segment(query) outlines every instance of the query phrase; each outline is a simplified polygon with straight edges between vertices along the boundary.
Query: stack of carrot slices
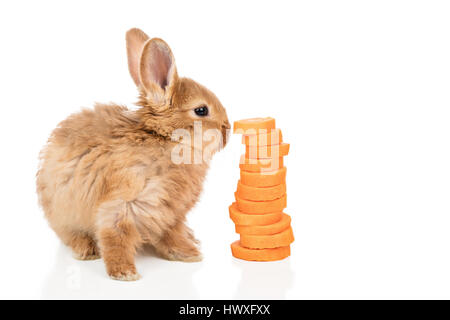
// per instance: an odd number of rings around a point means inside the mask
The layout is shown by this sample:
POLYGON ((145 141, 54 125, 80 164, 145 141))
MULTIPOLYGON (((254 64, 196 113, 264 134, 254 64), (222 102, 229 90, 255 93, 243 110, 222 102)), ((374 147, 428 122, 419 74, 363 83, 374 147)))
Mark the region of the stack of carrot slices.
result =
POLYGON ((235 224, 235 230, 240 236, 240 240, 230 244, 233 256, 244 260, 259 261, 272 261, 284 259, 290 255, 290 245, 294 240, 293 232, 291 226, 291 217, 283 212, 287 205, 286 188, 286 169, 283 163, 283 157, 289 153, 289 144, 283 143, 281 130, 275 127, 275 118, 251 118, 234 122, 234 133, 242 134, 242 141, 246 148, 245 154, 241 156, 240 165, 240 178, 235 195, 236 200, 229 208, 230 217, 235 224))

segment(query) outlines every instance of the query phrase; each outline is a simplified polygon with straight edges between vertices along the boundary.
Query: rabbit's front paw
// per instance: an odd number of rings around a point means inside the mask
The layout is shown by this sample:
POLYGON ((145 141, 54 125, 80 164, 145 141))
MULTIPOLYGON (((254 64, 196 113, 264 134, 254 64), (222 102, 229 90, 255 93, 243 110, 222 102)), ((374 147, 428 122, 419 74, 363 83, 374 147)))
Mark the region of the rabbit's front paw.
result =
POLYGON ((191 262, 199 262, 203 260, 203 256, 200 252, 187 254, 179 252, 173 251, 169 251, 165 257, 166 259, 174 261, 191 262))
POLYGON ((119 265, 112 267, 108 268, 108 273, 111 278, 115 280, 126 281, 135 281, 140 279, 141 277, 134 266, 119 265))
POLYGON ((197 246, 198 241, 188 240, 186 239, 183 244, 174 245, 172 242, 170 246, 169 244, 163 242, 159 243, 155 248, 158 254, 162 257, 168 260, 174 261, 193 262, 197 262, 202 261, 203 257, 197 246))
POLYGON ((170 260, 188 262, 197 262, 202 260, 202 256, 199 250, 199 241, 194 236, 192 230, 183 223, 179 223, 167 232, 167 233, 155 247, 156 251, 164 258, 170 260))

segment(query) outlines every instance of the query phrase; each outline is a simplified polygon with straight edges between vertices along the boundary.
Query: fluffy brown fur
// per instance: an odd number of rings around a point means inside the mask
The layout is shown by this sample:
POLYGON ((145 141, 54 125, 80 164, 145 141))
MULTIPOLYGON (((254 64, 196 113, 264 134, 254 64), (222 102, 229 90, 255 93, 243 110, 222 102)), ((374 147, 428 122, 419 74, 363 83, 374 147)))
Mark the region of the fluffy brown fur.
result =
POLYGON ((178 77, 173 55, 167 44, 159 39, 151 39, 139 29, 133 29, 127 32, 127 48, 130 73, 139 90, 139 109, 133 112, 122 106, 97 104, 93 110, 84 110, 67 118, 54 130, 40 155, 41 163, 37 176, 37 189, 39 200, 51 227, 66 245, 71 247, 76 258, 85 260, 103 257, 108 274, 114 279, 125 280, 135 280, 139 278, 134 262, 136 250, 146 244, 153 246, 162 257, 172 260, 197 261, 201 259, 197 241, 185 223, 185 216, 198 200, 208 167, 207 162, 195 164, 175 164, 171 159, 171 152, 178 142, 171 140, 171 132, 176 129, 187 129, 193 137, 193 121, 202 121, 203 129, 219 129, 226 138, 226 132, 230 127, 225 110, 214 94, 204 87, 190 79, 178 77), (193 110, 203 105, 210 109, 207 117, 198 117, 193 110))

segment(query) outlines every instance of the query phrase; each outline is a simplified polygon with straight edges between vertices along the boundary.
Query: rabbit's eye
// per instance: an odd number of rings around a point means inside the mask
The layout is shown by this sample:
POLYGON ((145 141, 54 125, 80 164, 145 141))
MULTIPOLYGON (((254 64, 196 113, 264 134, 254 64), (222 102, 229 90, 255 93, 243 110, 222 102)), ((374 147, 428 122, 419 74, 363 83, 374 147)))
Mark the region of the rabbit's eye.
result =
POLYGON ((207 106, 200 106, 202 107, 195 108, 194 111, 196 115, 201 116, 207 116, 209 111, 207 106))

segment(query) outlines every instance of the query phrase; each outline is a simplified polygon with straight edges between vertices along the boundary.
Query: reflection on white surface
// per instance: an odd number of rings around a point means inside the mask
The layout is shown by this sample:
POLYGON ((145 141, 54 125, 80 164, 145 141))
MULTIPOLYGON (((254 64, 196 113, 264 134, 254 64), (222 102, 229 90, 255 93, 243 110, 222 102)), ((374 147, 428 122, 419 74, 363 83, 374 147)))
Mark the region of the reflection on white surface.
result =
POLYGON ((233 266, 239 269, 241 273, 241 277, 237 288, 233 298, 236 299, 285 299, 287 291, 293 286, 294 274, 291 267, 290 258, 279 261, 269 262, 255 262, 245 261, 233 258, 233 266))
POLYGON ((134 282, 125 282, 110 280, 106 273, 103 261, 101 259, 93 261, 78 261, 73 258, 69 249, 61 245, 57 253, 56 263, 47 278, 43 286, 42 299, 87 299, 91 298, 104 299, 199 299, 198 294, 192 282, 193 275, 201 268, 202 263, 187 263, 167 261, 153 256, 147 252, 138 256, 136 263, 142 279, 134 282))
POLYGON ((42 298, 47 299, 214 299, 284 299, 288 290, 292 287, 294 276, 289 258, 282 261, 272 262, 251 262, 236 259, 230 256, 225 258, 221 263, 226 272, 217 273, 218 267, 217 262, 213 259, 208 262, 188 263, 168 261, 155 257, 151 251, 142 252, 136 259, 137 267, 142 277, 139 281, 131 282, 124 282, 112 280, 107 276, 102 259, 91 261, 80 261, 73 258, 70 250, 61 244, 56 253, 55 264, 48 274, 42 286, 42 298))

